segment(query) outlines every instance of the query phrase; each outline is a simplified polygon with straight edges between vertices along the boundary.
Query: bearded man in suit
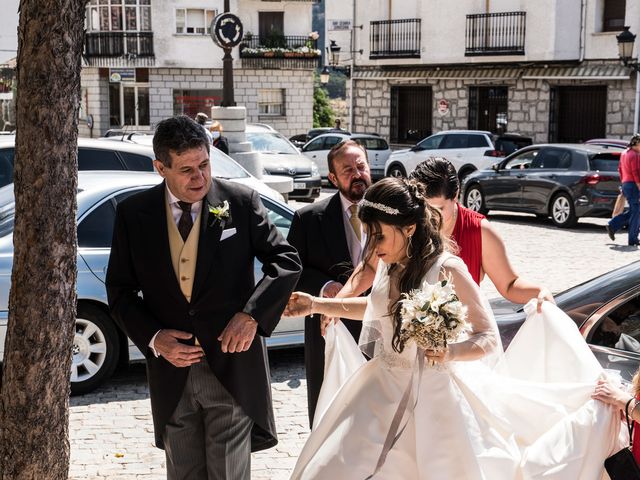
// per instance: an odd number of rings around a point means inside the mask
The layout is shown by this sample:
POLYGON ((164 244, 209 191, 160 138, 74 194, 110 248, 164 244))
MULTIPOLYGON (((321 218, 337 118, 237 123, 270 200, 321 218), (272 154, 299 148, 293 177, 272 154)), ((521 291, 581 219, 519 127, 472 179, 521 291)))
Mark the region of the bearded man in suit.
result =
POLYGON ((277 323, 300 273, 299 257, 269 220, 257 192, 238 184, 212 178, 209 157, 209 143, 202 127, 186 116, 168 118, 157 125, 153 142, 156 159, 153 164, 165 182, 144 192, 127 198, 118 205, 111 253, 106 281, 110 307, 113 317, 146 357, 156 444, 166 451, 168 479, 250 479, 250 452, 274 446, 277 442, 264 337, 270 335, 277 323), (261 260, 264 277, 254 284, 254 258, 261 260))
MULTIPOLYGON (((366 240, 366 235, 357 216, 357 206, 371 182, 370 171, 366 151, 362 146, 351 140, 345 140, 332 148, 328 155, 329 180, 339 190, 335 195, 298 210, 294 216, 287 240, 298 250, 303 268, 297 289, 315 296, 335 297, 349 277, 355 265, 359 265, 366 240)), ((312 426, 318 399, 324 376, 324 346, 323 331, 328 319, 323 319, 322 329, 320 319, 309 316, 305 318, 305 362, 309 418, 312 426)), ((342 320, 357 341, 360 334, 362 321, 342 320)))

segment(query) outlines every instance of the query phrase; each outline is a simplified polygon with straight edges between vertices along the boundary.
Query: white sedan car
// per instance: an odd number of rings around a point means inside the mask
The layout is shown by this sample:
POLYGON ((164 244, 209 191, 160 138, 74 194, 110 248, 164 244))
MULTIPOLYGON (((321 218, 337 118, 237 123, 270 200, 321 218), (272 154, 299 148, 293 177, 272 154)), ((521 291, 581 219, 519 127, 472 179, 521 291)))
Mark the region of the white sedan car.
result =
MULTIPOLYGON (((107 299, 105 280, 110 250, 117 203, 130 195, 145 190, 163 180, 159 175, 148 172, 80 172, 78 176, 77 204, 78 242, 77 269, 77 312, 74 341, 72 349, 71 384, 72 394, 86 393, 94 389, 111 376, 119 363, 144 360, 142 353, 129 341, 110 316, 107 299)), ((13 235, 15 204, 12 184, 0 189, 0 362, 3 358, 8 316, 8 304, 13 258, 13 235)), ((304 344, 304 318, 283 318, 265 344, 271 348, 296 346, 304 344)), ((292 211, 285 205, 262 195, 261 199, 272 222, 286 238, 293 215, 292 211)), ((256 261, 253 274, 257 280, 262 276, 261 264, 256 261)))
POLYGON ((327 156, 332 147, 345 140, 351 139, 361 145, 366 149, 371 171, 371 175, 373 179, 378 179, 384 177, 384 166, 391 154, 390 148, 387 142, 382 138, 376 135, 364 134, 354 134, 334 132, 330 132, 316 137, 302 147, 302 153, 309 158, 317 163, 321 176, 326 179, 328 175, 328 169, 327 156))

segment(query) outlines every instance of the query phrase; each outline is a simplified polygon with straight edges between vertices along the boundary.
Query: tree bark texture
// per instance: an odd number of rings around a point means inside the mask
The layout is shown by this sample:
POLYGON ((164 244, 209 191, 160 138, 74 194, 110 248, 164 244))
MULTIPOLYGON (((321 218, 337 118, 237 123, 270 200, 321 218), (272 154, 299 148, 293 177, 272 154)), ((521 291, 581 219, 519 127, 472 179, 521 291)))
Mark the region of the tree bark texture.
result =
POLYGON ((76 214, 78 109, 80 100, 80 74, 84 24, 85 2, 78 0, 21 0, 18 34, 17 91, 17 129, 14 180, 16 207, 14 237, 14 256, 8 328, 3 365, 3 379, 0 400, 0 479, 62 480, 67 478, 69 462, 68 417, 69 381, 76 306, 76 214))

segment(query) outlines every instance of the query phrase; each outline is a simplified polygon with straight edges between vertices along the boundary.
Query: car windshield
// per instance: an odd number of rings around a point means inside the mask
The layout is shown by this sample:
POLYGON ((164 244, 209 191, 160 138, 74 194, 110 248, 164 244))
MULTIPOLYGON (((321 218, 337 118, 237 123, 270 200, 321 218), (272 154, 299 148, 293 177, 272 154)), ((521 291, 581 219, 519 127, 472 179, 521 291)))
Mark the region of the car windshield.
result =
POLYGON ((363 146, 368 150, 387 150, 389 147, 384 139, 377 138, 359 137, 352 139, 357 143, 363 146))
POLYGON ((279 134, 274 132, 255 132, 253 133, 246 133, 247 139, 252 145, 253 150, 266 153, 285 154, 297 154, 300 152, 283 137, 279 134))
POLYGON ((210 155, 212 175, 215 177, 227 179, 246 178, 250 176, 241 166, 232 159, 216 148, 211 146, 210 155))
POLYGON ((495 149, 499 151, 505 152, 506 156, 524 147, 528 146, 532 144, 532 140, 527 138, 504 138, 498 137, 495 141, 495 149))
POLYGON ((613 153, 606 153, 598 154, 594 155, 589 158, 589 164, 590 170, 593 170, 607 172, 617 172, 619 164, 620 154, 612 152, 613 153))

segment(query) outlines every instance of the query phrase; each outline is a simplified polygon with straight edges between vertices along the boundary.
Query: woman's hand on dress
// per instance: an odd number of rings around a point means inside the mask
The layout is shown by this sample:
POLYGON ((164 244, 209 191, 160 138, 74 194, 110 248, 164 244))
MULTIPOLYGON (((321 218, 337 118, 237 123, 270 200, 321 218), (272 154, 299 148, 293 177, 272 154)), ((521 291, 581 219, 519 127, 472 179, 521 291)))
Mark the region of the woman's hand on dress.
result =
POLYGON ((336 324, 340 319, 339 317, 329 317, 325 315, 321 315, 320 320, 320 324, 321 334, 323 337, 325 336, 327 327, 332 323, 336 324))
POLYGON ((313 296, 303 292, 295 292, 291 295, 283 314, 286 317, 294 317, 311 315, 313 313, 312 309, 313 305, 313 296))
POLYGON ((537 296, 537 312, 540 313, 542 312, 542 304, 544 301, 548 301, 554 304, 555 304, 555 300, 553 297, 552 293, 546 288, 541 288, 537 296))
POLYGON ((447 347, 443 350, 428 350, 430 349, 425 350, 425 356, 429 365, 433 366, 437 364, 443 364, 451 360, 451 353, 449 347, 447 347))
POLYGON ((599 379, 592 395, 590 396, 594 399, 599 400, 607 404, 610 404, 615 406, 622 410, 631 396, 615 385, 606 379, 599 379))

